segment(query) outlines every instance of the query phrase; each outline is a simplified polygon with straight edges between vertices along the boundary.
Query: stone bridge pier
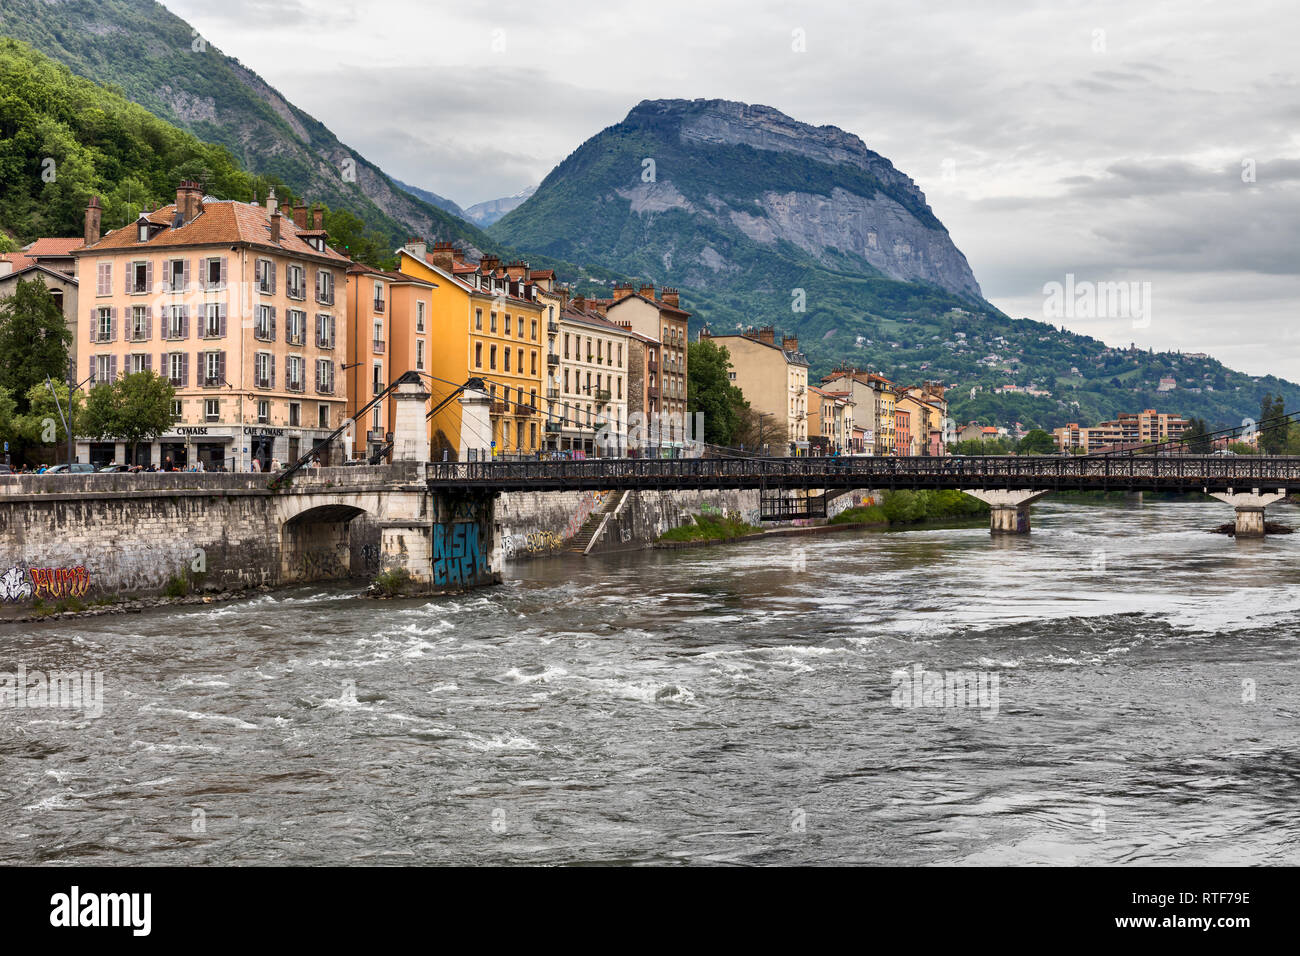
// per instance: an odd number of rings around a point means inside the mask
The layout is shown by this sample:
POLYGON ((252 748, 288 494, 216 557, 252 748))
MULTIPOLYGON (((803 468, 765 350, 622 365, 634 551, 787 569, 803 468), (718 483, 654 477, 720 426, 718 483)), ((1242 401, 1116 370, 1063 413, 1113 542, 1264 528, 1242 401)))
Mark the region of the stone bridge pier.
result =
POLYGON ((1050 492, 1046 490, 1000 489, 963 489, 964 493, 988 504, 991 508, 990 527, 991 534, 1025 534, 1030 532, 1030 505, 1050 492))
POLYGON ((1265 509, 1267 505, 1275 503, 1286 497, 1286 489, 1279 489, 1275 492, 1263 492, 1257 487, 1248 492, 1240 492, 1230 488, 1226 493, 1214 492, 1209 496, 1233 506, 1235 511, 1235 524, 1234 533, 1236 537, 1261 537, 1265 535, 1265 509))

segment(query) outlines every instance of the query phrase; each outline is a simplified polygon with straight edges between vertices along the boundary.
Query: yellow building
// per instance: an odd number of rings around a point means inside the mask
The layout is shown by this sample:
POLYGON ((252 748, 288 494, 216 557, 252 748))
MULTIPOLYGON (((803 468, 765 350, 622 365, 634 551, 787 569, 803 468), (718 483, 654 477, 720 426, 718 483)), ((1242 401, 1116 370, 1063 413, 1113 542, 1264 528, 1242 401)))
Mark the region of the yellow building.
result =
POLYGON ((486 256, 478 265, 459 260, 451 243, 437 243, 430 250, 422 240, 411 240, 399 250, 399 272, 434 284, 430 330, 429 381, 434 407, 471 378, 481 379, 492 400, 489 434, 462 435, 460 405, 454 398, 430 419, 431 457, 457 459, 462 446, 493 457, 536 453, 541 443, 542 382, 545 375, 545 344, 544 309, 524 262, 502 267, 497 259, 486 256))

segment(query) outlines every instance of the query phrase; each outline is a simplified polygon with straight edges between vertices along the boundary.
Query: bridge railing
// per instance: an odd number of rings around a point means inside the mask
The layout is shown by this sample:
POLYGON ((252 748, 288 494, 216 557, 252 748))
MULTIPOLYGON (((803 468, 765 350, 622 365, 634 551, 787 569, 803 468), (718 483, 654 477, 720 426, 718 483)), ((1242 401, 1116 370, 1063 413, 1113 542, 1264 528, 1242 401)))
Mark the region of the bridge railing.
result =
POLYGON ((426 474, 432 483, 477 484, 485 485, 571 482, 647 483, 773 479, 784 483, 799 479, 816 488, 820 479, 842 484, 846 478, 860 477, 865 485, 922 479, 977 488, 990 484, 1001 487, 1083 483, 1096 484, 1134 480, 1168 479, 1184 485, 1236 483, 1257 486, 1300 483, 1300 458, 1203 456, 1182 455, 1111 458, 1032 456, 867 457, 640 459, 597 459, 581 461, 430 463, 426 474))

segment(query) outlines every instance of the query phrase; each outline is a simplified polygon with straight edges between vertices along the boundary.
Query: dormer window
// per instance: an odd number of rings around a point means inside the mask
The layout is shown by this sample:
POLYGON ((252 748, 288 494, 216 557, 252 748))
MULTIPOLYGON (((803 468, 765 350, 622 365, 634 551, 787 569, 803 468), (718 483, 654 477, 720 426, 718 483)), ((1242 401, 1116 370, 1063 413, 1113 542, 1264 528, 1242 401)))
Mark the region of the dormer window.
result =
POLYGON ((138 241, 145 242, 150 238, 149 233, 149 226, 147 221, 141 221, 138 226, 138 241))

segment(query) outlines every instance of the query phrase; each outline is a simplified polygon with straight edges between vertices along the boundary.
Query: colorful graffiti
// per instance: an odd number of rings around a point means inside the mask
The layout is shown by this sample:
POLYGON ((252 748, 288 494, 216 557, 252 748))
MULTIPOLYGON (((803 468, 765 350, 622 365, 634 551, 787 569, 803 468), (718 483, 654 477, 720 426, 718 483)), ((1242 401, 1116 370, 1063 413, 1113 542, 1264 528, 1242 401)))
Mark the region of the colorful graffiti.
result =
POLYGON ((478 583, 489 576, 488 562, 484 559, 481 549, 478 522, 465 521, 446 524, 441 523, 433 525, 433 578, 435 586, 468 586, 478 583))
POLYGON ((74 597, 83 597, 88 591, 90 583, 90 574, 84 566, 33 568, 12 567, 0 576, 0 600, 14 602, 31 598, 36 599, 74 597))
POLYGON ((510 557, 519 554, 528 554, 535 555, 561 550, 564 545, 564 538, 556 532, 546 530, 530 532, 526 534, 511 534, 502 536, 502 549, 505 556, 510 557))

